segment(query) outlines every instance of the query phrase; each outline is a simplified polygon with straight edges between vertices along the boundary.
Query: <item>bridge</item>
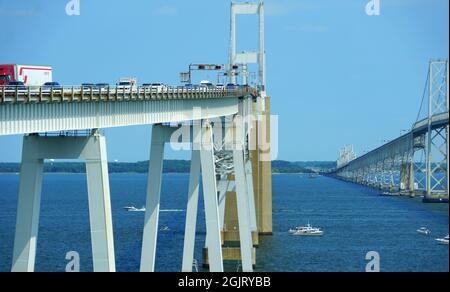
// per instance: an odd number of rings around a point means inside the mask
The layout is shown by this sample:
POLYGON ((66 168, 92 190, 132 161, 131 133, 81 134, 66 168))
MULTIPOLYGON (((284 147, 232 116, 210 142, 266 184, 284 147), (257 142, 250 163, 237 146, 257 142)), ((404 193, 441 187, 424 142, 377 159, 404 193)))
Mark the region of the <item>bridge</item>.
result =
POLYGON ((448 150, 449 116, 448 61, 430 61, 426 88, 427 104, 428 110, 425 118, 419 119, 420 112, 423 108, 423 100, 417 121, 412 126, 409 132, 357 158, 353 157, 349 159, 351 151, 342 151, 335 174, 339 178, 360 184, 378 188, 385 191, 385 194, 393 195, 393 194, 414 196, 419 195, 424 195, 424 202, 448 202, 448 183, 449 179, 448 168, 448 150))
POLYGON ((272 234, 272 197, 270 147, 270 107, 269 98, 266 94, 264 32, 264 3, 231 4, 231 6, 230 57, 227 71, 231 83, 236 83, 239 67, 247 68, 248 64, 258 64, 258 83, 256 87, 249 86, 244 72, 242 85, 229 89, 210 86, 190 87, 169 87, 156 90, 150 87, 125 87, 115 86, 98 88, 78 86, 0 88, 0 135, 24 135, 13 258, 12 271, 34 271, 39 222, 44 159, 80 159, 86 162, 91 238, 94 271, 115 271, 115 257, 106 145, 106 140, 100 129, 152 124, 152 132, 140 271, 154 271, 157 242, 160 199, 164 148, 167 143, 189 143, 192 157, 189 183, 182 267, 184 272, 191 272, 193 267, 200 182, 201 176, 206 224, 206 238, 203 263, 213 272, 223 272, 225 260, 241 260, 243 271, 250 272, 256 263, 255 247, 259 244, 259 234, 272 234), (259 52, 236 54, 236 16, 259 14, 259 52), (80 131, 88 134, 79 135, 80 131))

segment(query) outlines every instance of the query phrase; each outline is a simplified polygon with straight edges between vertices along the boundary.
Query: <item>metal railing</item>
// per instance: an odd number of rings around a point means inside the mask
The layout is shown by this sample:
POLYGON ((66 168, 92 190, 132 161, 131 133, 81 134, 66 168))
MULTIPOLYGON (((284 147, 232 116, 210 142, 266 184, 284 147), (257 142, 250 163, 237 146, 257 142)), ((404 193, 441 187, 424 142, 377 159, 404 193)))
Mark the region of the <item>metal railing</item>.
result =
POLYGON ((181 99, 205 99, 235 97, 243 97, 249 95, 256 97, 258 93, 256 89, 248 86, 240 86, 234 89, 230 89, 219 87, 170 87, 156 88, 148 86, 141 86, 137 87, 127 86, 109 86, 105 87, 89 86, 55 86, 51 87, 45 86, 36 87, 30 86, 18 86, 14 87, 10 86, 0 86, 0 104, 5 103, 43 103, 66 102, 88 102, 127 101, 181 99))

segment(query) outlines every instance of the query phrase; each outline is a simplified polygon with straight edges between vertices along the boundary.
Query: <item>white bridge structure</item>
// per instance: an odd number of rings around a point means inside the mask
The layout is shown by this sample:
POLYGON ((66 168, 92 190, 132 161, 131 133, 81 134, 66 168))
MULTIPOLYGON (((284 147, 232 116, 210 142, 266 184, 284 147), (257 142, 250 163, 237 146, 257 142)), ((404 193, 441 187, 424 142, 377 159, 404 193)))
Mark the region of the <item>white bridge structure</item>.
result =
POLYGON ((449 187, 449 164, 448 160, 449 120, 449 93, 448 82, 449 76, 448 61, 437 60, 430 62, 426 89, 426 94, 428 103, 426 107, 423 107, 424 98, 421 108, 428 108, 426 117, 418 120, 413 124, 409 132, 394 140, 347 163, 338 165, 336 175, 340 178, 357 183, 382 189, 390 192, 414 196, 418 194, 424 194, 424 201, 448 201, 449 187))
MULTIPOLYGON (((229 90, 215 87, 170 87, 160 90, 144 87, 128 87, 85 88, 78 86, 38 87, 0 88, 0 135, 24 135, 12 271, 34 271, 38 233, 44 159, 83 159, 86 163, 91 234, 94 271, 116 271, 106 145, 106 140, 100 129, 152 124, 152 131, 146 205, 141 261, 141 271, 154 271, 157 239, 163 161, 165 144, 187 141, 173 141, 172 137, 179 131, 187 131, 193 137, 190 141, 192 152, 182 269, 187 272, 192 272, 198 208, 200 175, 203 186, 206 226, 205 260, 212 272, 224 271, 223 261, 229 259, 241 261, 243 271, 251 272, 255 264, 255 251, 258 241, 257 234, 272 234, 271 169, 269 160, 262 159, 270 155, 270 149, 259 147, 262 138, 270 142, 270 117, 269 99, 265 93, 264 3, 234 4, 230 7, 232 13, 230 51, 230 69, 239 62, 258 63, 260 75, 258 86, 254 88, 245 84, 229 90), (260 14, 260 52, 245 55, 235 55, 235 17, 239 14, 260 14), (88 135, 67 135, 63 133, 87 129, 88 135), (226 247, 226 241, 238 241, 240 248, 226 247)), ((232 80, 236 74, 230 74, 232 80)))

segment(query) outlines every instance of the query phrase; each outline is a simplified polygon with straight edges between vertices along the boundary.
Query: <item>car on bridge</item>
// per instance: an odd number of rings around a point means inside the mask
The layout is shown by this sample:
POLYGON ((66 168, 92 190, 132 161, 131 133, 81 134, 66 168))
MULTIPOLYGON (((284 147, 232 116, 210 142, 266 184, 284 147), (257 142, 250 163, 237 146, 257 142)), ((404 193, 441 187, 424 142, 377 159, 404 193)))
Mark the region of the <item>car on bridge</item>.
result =
POLYGON ((214 87, 213 83, 207 80, 202 80, 200 83, 200 87, 207 88, 214 88, 214 87))
POLYGON ((134 86, 132 82, 130 81, 121 81, 117 84, 116 88, 119 90, 131 90, 133 87, 134 86))
POLYGON ((239 86, 233 83, 229 83, 226 85, 226 89, 229 90, 235 90, 239 88, 239 86))
POLYGON ((167 91, 168 87, 168 86, 162 83, 152 83, 151 82, 150 87, 153 93, 161 93, 167 91))
POLYGON ((107 92, 109 90, 110 86, 108 83, 98 83, 96 84, 95 85, 95 89, 99 91, 101 93, 107 92))
POLYGON ((96 85, 92 83, 83 83, 81 86, 81 87, 83 90, 84 91, 90 91, 96 89, 96 85))
POLYGON ((136 78, 128 77, 124 78, 121 78, 117 84, 116 83, 116 88, 119 90, 127 90, 129 91, 137 89, 137 82, 136 78))
POLYGON ((29 89, 25 86, 24 82, 20 81, 11 81, 6 85, 5 89, 8 90, 17 90, 21 91, 29 89))
POLYGON ((196 85, 189 83, 187 84, 184 85, 184 86, 188 91, 192 91, 200 87, 198 86, 200 85, 196 85))
POLYGON ((42 85, 42 89, 45 90, 62 90, 62 86, 57 82, 46 82, 42 85))

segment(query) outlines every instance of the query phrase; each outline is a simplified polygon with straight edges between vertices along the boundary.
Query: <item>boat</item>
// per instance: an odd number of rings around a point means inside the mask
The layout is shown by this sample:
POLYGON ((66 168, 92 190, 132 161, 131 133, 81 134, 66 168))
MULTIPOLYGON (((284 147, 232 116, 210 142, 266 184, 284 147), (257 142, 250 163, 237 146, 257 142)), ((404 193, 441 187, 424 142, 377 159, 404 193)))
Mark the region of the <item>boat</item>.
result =
POLYGON ((289 232, 291 235, 300 236, 321 236, 325 233, 319 228, 317 228, 310 226, 312 225, 308 223, 306 226, 299 226, 294 229, 290 229, 289 232))
POLYGON ((431 234, 431 231, 425 227, 422 227, 418 229, 417 232, 418 233, 422 234, 427 235, 431 234))
POLYGON ((444 238, 437 238, 436 240, 439 244, 444 245, 449 245, 449 235, 448 235, 444 238))
POLYGON ((140 209, 137 208, 133 206, 128 206, 130 207, 125 207, 123 208, 129 212, 144 212, 147 210, 145 209, 147 208, 143 207, 140 209))
POLYGON ((160 229, 160 231, 170 231, 170 228, 167 226, 162 226, 160 229))

